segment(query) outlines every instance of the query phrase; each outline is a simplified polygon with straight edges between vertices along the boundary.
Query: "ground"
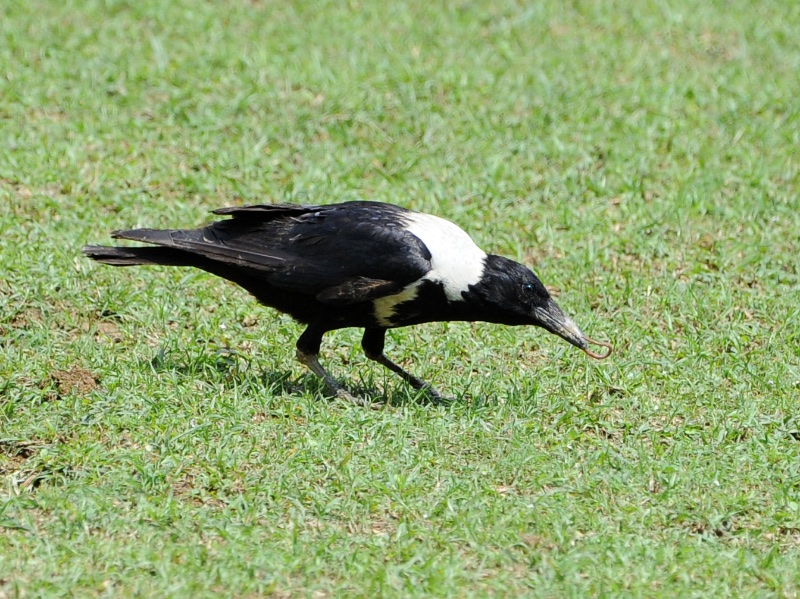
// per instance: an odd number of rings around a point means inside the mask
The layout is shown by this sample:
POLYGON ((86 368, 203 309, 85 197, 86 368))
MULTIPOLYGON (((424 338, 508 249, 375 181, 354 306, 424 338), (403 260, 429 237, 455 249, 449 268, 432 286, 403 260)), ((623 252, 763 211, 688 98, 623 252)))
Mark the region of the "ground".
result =
POLYGON ((290 597, 571 596, 798 596, 800 590, 800 78, 800 3, 782 1, 559 2, 240 2, 77 0, 61 3, 31 0, 0 7, 0 597, 81 596, 203 597, 217 595, 290 597), (217 206, 272 201, 329 202, 357 199, 390 201, 455 220, 484 248, 532 265, 582 330, 617 347, 611 359, 597 363, 545 331, 478 324, 431 324, 391 333, 387 353, 455 400, 434 406, 360 354, 357 330, 327 336, 323 361, 349 389, 388 401, 378 412, 328 400, 321 385, 294 361, 293 343, 302 329, 221 280, 193 271, 162 268, 113 269, 80 256, 81 245, 108 241, 113 228, 199 226, 217 206))

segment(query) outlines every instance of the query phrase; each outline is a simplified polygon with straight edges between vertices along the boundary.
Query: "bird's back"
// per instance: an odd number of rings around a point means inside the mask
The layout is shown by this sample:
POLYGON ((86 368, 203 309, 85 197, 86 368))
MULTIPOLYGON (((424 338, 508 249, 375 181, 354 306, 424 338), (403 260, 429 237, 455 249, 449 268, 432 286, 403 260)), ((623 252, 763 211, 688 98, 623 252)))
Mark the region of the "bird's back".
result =
POLYGON ((308 322, 327 306, 350 306, 397 292, 426 273, 430 267, 430 254, 422 241, 405 229, 404 223, 413 213, 397 206, 375 202, 349 202, 330 206, 264 205, 219 209, 214 213, 233 217, 198 229, 133 229, 113 232, 115 238, 154 244, 160 248, 99 248, 91 246, 84 251, 91 257, 110 264, 122 265, 122 260, 112 250, 126 252, 128 264, 147 263, 194 266, 237 283, 252 293, 262 302, 292 315, 302 322, 308 322), (146 259, 137 262, 136 250, 141 250, 146 259))

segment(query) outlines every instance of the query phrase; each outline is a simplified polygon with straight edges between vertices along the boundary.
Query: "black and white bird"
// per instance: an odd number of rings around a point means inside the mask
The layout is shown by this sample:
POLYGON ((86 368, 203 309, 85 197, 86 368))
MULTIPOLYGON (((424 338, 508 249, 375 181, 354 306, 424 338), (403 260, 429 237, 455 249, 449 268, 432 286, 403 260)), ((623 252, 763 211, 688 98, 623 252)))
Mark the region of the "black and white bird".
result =
POLYGON ((233 217, 198 229, 137 229, 112 232, 113 238, 149 243, 157 247, 125 247, 85 246, 82 253, 95 260, 115 266, 160 265, 195 267, 234 282, 250 292, 261 303, 288 314, 307 327, 296 342, 297 359, 323 380, 330 393, 350 401, 364 403, 344 390, 320 364, 318 357, 324 333, 347 327, 365 328, 362 344, 366 356, 398 374, 415 389, 425 389, 438 399, 438 392, 383 355, 386 329, 437 321, 482 321, 507 325, 534 325, 544 328, 598 359, 609 356, 611 345, 590 340, 558 306, 535 274, 528 268, 512 260, 483 252, 466 232, 448 220, 385 203, 360 201, 329 205, 302 205, 280 204, 222 208, 213 213, 233 217), (604 356, 590 351, 589 343, 609 348, 604 356))

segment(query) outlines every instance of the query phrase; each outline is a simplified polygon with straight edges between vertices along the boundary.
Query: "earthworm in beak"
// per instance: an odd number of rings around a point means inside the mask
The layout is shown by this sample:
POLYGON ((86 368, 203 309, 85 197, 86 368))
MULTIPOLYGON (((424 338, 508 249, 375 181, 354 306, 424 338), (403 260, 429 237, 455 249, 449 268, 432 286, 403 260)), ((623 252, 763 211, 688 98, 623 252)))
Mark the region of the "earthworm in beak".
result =
POLYGON ((609 343, 594 340, 585 336, 584 335, 584 339, 590 344, 607 348, 607 352, 603 354, 596 353, 587 348, 583 348, 583 351, 591 357, 598 360, 602 360, 607 358, 612 354, 613 348, 611 344, 609 343))

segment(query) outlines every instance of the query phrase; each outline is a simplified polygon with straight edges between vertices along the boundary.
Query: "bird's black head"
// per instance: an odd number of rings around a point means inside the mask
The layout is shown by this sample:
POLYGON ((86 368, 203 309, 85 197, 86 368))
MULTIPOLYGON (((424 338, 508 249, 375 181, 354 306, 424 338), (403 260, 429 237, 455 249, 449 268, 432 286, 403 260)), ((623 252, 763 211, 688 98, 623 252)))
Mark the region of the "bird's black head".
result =
POLYGON ((576 325, 553 300, 544 285, 532 271, 523 265, 501 256, 489 255, 486 259, 482 276, 478 283, 470 286, 469 290, 463 294, 466 301, 481 311, 481 320, 509 325, 533 325, 541 327, 585 351, 588 347, 587 339, 576 325))

